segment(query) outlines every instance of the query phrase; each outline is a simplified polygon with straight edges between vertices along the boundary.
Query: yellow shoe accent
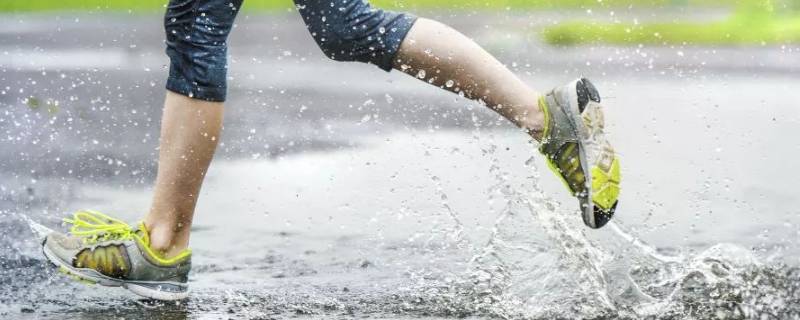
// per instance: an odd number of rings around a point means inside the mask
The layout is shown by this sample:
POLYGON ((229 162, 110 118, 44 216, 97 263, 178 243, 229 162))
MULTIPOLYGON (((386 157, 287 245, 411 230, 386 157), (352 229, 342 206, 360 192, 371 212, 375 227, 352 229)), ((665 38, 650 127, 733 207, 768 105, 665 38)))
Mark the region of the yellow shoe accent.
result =
POLYGON ((549 157, 545 157, 546 163, 547 164, 549 169, 555 174, 568 190, 569 190, 573 189, 571 187, 565 178, 561 173, 561 171, 554 162, 549 159, 549 157))
MULTIPOLYGON (((539 149, 545 156, 546 163, 550 169, 559 179, 564 185, 564 186, 574 194, 579 191, 575 190, 580 186, 571 185, 567 179, 567 176, 572 176, 576 170, 581 170, 579 159, 575 157, 566 160, 569 162, 564 163, 562 168, 560 168, 554 156, 545 154, 543 147, 539 149)), ((550 120, 551 114, 545 98, 542 96, 539 100, 539 106, 541 111, 543 112, 545 125, 542 136, 542 143, 546 138, 547 140, 550 133, 552 124, 550 120)), ((574 149, 578 147, 577 145, 569 145, 563 152, 568 154, 573 153, 574 149)), ((583 184, 585 177, 583 181, 577 181, 573 184, 583 184)))
POLYGON ((546 138, 552 129, 550 128, 551 124, 550 119, 551 117, 549 108, 547 105, 546 100, 544 95, 539 97, 538 105, 543 114, 544 118, 543 123, 544 123, 544 127, 542 135, 542 139, 546 138))
POLYGON ((607 172, 598 166, 594 166, 591 170, 592 174, 592 188, 593 192, 592 197, 593 202, 602 209, 607 210, 611 208, 618 199, 620 191, 619 186, 621 179, 619 159, 615 157, 612 162, 610 167, 607 172))

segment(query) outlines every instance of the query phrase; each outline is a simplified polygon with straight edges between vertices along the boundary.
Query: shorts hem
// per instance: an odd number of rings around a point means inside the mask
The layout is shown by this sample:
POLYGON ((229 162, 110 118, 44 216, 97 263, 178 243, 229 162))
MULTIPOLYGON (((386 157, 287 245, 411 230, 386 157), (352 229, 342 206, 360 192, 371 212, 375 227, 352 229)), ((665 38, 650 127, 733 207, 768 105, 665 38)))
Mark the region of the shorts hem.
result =
POLYGON ((378 67, 387 72, 393 71, 394 65, 394 60, 397 55, 404 40, 418 18, 418 17, 407 13, 403 13, 402 19, 398 19, 396 27, 397 31, 393 36, 398 39, 396 46, 381 59, 377 65, 378 67))
POLYGON ((173 92, 195 99, 216 102, 224 102, 226 99, 226 93, 227 91, 225 87, 212 87, 194 86, 184 79, 181 78, 169 77, 166 84, 166 89, 173 92))

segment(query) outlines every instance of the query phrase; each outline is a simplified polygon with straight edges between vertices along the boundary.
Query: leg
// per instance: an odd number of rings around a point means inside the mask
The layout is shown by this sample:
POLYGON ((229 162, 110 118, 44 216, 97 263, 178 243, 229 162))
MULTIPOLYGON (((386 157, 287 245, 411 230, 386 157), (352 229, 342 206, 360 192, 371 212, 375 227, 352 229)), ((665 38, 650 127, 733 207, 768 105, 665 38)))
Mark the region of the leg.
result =
POLYGON ((570 192, 578 198, 580 212, 585 224, 592 228, 600 228, 610 220, 616 210, 619 193, 620 171, 619 162, 603 133, 603 121, 599 94, 589 80, 580 79, 565 86, 555 89, 542 98, 488 53, 463 35, 440 23, 425 19, 418 19, 399 48, 394 63, 395 68, 435 85, 482 102, 528 132, 533 138, 541 142, 540 149, 554 169, 554 173, 562 178, 570 192))
POLYGON ((327 56, 337 61, 358 61, 372 63, 386 70, 397 69, 429 83, 483 103, 523 129, 535 139, 541 142, 540 149, 555 172, 578 199, 584 221, 589 227, 599 228, 608 222, 616 210, 620 177, 619 162, 603 134, 603 121, 599 94, 589 80, 581 78, 561 87, 555 88, 542 97, 526 85, 491 55, 465 36, 439 22, 373 8, 364 0, 294 0, 315 40, 327 56))
POLYGON ((163 114, 160 143, 158 173, 151 208, 144 222, 150 234, 150 247, 167 257, 177 255, 188 247, 190 227, 203 180, 214 154, 221 130, 226 90, 226 40, 242 0, 225 1, 217 0, 172 0, 167 11, 165 26, 167 37, 167 53, 171 60, 170 74, 167 83, 167 92, 163 114))
POLYGON ((51 262, 81 279, 107 286, 123 286, 137 294, 150 298, 164 300, 184 299, 188 293, 187 276, 191 267, 191 256, 188 250, 189 232, 195 206, 202 182, 215 150, 221 128, 223 108, 222 102, 205 101, 193 99, 168 90, 166 97, 162 122, 158 173, 151 210, 138 229, 148 232, 149 238, 137 232, 132 236, 128 225, 99 213, 85 211, 76 213, 72 219, 65 220, 73 225, 68 237, 55 232, 49 235, 43 244, 45 255, 51 262), (85 269, 91 269, 111 278, 105 278, 85 269), (100 231, 107 237, 97 237, 100 231), (136 246, 141 250, 127 250, 136 246))
POLYGON ((572 194, 578 198, 580 211, 585 224, 592 228, 600 228, 610 220, 616 210, 619 193, 620 169, 618 160, 603 133, 603 121, 599 94, 589 80, 580 79, 563 87, 555 89, 542 98, 493 57, 468 38, 443 24, 425 19, 418 19, 401 45, 394 61, 395 68, 415 76, 430 83, 473 99, 479 100, 518 126, 524 129, 535 139, 541 142, 540 149, 554 169, 554 173, 561 177, 572 194))
POLYGON ((159 155, 158 171, 151 208, 144 222, 150 233, 151 247, 167 257, 176 255, 188 247, 190 227, 202 182, 212 159, 220 135, 224 108, 222 103, 194 99, 168 91, 165 102, 162 121, 159 155))
POLYGON ((188 275, 191 268, 191 251, 187 249, 191 222, 201 185, 219 140, 226 89, 226 40, 242 0, 171 0, 168 6, 165 22, 167 50, 171 63, 162 122, 158 171, 151 210, 141 223, 134 227, 97 211, 80 211, 64 221, 72 225, 68 235, 57 232, 50 233, 42 243, 45 257, 65 272, 85 281, 106 286, 123 287, 134 293, 151 299, 168 300, 185 299, 188 295, 188 275))

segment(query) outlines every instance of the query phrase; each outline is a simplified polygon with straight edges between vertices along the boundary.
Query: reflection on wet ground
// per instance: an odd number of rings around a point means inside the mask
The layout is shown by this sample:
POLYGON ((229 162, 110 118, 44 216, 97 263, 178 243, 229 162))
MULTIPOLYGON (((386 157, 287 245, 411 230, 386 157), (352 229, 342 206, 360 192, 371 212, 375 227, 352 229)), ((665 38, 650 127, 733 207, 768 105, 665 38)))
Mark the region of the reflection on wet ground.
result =
POLYGON ((299 21, 288 16, 245 17, 234 33, 231 76, 233 84, 220 153, 208 176, 193 231, 192 298, 179 304, 141 301, 125 291, 74 284, 47 265, 38 251, 39 238, 26 219, 57 229, 62 216, 78 208, 95 208, 135 222, 149 205, 149 187, 154 175, 165 60, 160 47, 158 17, 113 18, 89 16, 76 23, 73 19, 24 16, 15 18, 40 28, 0 34, 0 49, 15 57, 0 57, 0 281, 0 316, 12 318, 111 318, 198 319, 339 318, 432 319, 469 317, 520 318, 742 318, 799 316, 798 204, 790 174, 796 172, 800 145, 790 143, 800 121, 794 102, 800 99, 792 74, 799 67, 797 48, 715 49, 691 48, 543 48, 519 28, 525 17, 498 19, 496 33, 488 34, 479 22, 453 22, 487 45, 537 88, 548 88, 582 73, 594 79, 606 101, 610 135, 623 159, 626 180, 617 222, 601 231, 585 230, 561 184, 545 168, 525 136, 479 106, 424 86, 402 75, 383 73, 370 66, 327 62, 317 52, 299 21), (86 30, 105 22, 111 29, 91 33, 86 30), (498 34, 525 41, 498 42, 498 34))

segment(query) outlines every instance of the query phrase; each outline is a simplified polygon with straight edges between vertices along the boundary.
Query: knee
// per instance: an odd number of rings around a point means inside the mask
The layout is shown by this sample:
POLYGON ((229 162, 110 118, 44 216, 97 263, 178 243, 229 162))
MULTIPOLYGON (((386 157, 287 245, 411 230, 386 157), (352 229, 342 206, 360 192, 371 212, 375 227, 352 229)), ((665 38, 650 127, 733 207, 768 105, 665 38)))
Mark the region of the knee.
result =
POLYGON ((332 10, 328 12, 317 23, 321 32, 314 32, 314 38, 320 48, 327 57, 336 61, 354 61, 363 60, 366 55, 374 54, 376 50, 380 47, 383 40, 381 34, 376 34, 375 28, 381 21, 385 11, 378 9, 373 9, 370 5, 358 0, 350 0, 347 5, 338 11, 332 10))
POLYGON ((391 59, 416 18, 407 14, 387 11, 372 7, 368 2, 361 0, 335 0, 334 5, 321 5, 316 3, 327 1, 307 1, 297 0, 298 8, 312 36, 324 54, 329 58, 336 61, 355 61, 373 63, 387 70, 391 68, 391 59))
POLYGON ((225 46, 212 47, 189 45, 184 43, 167 41, 166 53, 170 59, 169 77, 167 81, 167 89, 194 98, 212 101, 224 101, 227 85, 226 81, 227 75, 227 63, 226 50, 225 46))
POLYGON ((367 31, 359 25, 360 20, 352 18, 362 6, 369 6, 358 0, 352 0, 342 3, 341 7, 336 5, 326 6, 317 5, 313 3, 302 6, 298 6, 301 14, 314 40, 326 57, 336 61, 349 61, 356 60, 360 54, 361 44, 358 39, 364 39, 363 34, 367 31))
POLYGON ((170 60, 169 76, 167 80, 167 89, 174 92, 193 98, 204 100, 221 102, 225 100, 227 89, 227 50, 225 45, 206 45, 181 41, 174 41, 167 39, 166 53, 170 60))

